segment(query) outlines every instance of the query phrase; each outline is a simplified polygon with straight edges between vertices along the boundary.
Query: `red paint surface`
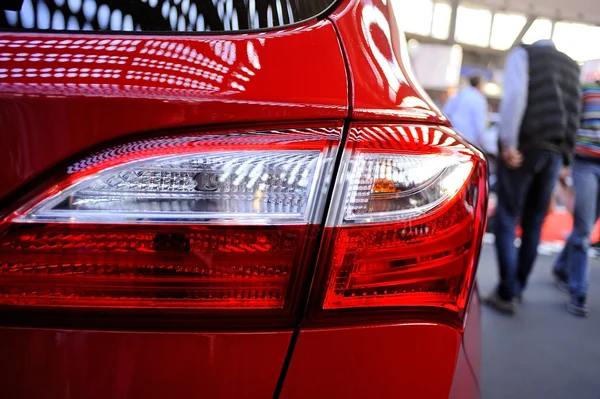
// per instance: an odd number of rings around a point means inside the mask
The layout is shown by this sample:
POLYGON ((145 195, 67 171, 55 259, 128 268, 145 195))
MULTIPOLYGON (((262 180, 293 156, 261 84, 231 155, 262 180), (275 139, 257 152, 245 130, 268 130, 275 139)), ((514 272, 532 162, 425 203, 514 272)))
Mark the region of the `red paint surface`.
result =
POLYGON ((203 125, 317 119, 343 118, 347 115, 348 101, 346 72, 338 40, 330 22, 323 21, 279 31, 239 35, 175 36, 91 35, 57 34, 16 34, 0 33, 1 68, 7 70, 0 73, 0 135, 4 144, 0 147, 0 197, 12 191, 25 181, 45 171, 56 163, 98 143, 135 133, 203 125))
POLYGON ((480 295, 476 282, 475 287, 469 306, 463 336, 463 349, 470 366, 475 379, 478 384, 481 380, 482 344, 481 338, 482 336, 481 323, 481 318, 480 295))
POLYGON ((458 352, 460 348, 460 334, 450 327, 431 324, 406 324, 386 326, 321 330, 302 330, 298 339, 283 388, 281 397, 285 399, 300 398, 424 398, 430 399, 448 398, 452 382, 458 352))
POLYGON ((3 398, 87 399, 126 398, 272 398, 292 332, 264 333, 147 333, 14 329, 0 329, 0 359, 0 390, 3 398))
POLYGON ((449 399, 474 399, 479 397, 479 388, 476 380, 471 370, 464 348, 461 348, 456 365, 452 387, 449 395, 449 399))
POLYGON ((380 0, 366 1, 345 0, 330 17, 339 29, 341 40, 347 54, 353 91, 353 118, 364 120, 398 120, 427 121, 446 124, 447 120, 415 81, 408 65, 408 55, 404 35, 397 23, 400 11, 400 3, 380 0))

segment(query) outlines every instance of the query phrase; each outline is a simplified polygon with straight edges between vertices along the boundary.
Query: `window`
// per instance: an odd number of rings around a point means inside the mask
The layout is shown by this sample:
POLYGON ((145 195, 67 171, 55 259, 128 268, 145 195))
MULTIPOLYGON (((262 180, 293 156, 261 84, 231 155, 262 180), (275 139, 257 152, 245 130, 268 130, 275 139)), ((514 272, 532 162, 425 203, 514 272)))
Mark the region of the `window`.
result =
POLYGON ((522 40, 523 44, 531 44, 539 40, 546 40, 551 38, 552 32, 552 22, 547 19, 540 18, 535 20, 524 36, 522 40))
POLYGON ((400 9, 400 14, 401 28, 406 32, 412 33, 425 36, 429 36, 431 32, 433 13, 433 2, 430 0, 403 0, 400 9))
POLYGON ((0 28, 28 30, 107 31, 201 32, 206 31, 242 31, 263 28, 284 26, 315 17, 325 11, 335 0, 24 0, 19 12, 9 9, 14 2, 7 2, 0 0, 0 28))
POLYGON ((449 4, 445 3, 436 3, 434 6, 432 26, 432 30, 431 35, 435 38, 444 40, 448 38, 451 19, 452 8, 449 4))
POLYGON ((495 13, 493 20, 492 31, 491 35, 490 46, 495 49, 502 50, 506 50, 510 48, 526 23, 528 21, 524 15, 513 14, 495 13))
POLYGON ((577 61, 583 61, 600 58, 600 47, 593 44, 600 43, 600 27, 575 23, 563 22, 556 22, 553 36, 553 40, 559 50, 564 52, 577 61))
POLYGON ((460 42, 473 45, 485 47, 489 46, 489 40, 492 18, 492 13, 488 10, 471 8, 463 6, 459 6, 457 12, 455 39, 460 42))

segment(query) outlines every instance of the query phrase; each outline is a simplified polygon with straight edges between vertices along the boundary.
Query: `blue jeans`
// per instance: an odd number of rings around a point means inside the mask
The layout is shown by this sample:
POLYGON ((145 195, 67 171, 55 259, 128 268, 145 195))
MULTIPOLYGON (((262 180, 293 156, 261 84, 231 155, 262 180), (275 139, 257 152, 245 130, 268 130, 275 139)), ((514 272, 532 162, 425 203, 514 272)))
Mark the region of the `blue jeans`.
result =
POLYGON ((599 215, 600 208, 599 204, 600 172, 600 163, 578 158, 575 162, 572 173, 575 192, 574 224, 572 232, 566 244, 554 265, 554 272, 568 276, 571 294, 578 297, 587 296, 588 282, 588 258, 587 253, 590 246, 590 234, 599 215))
POLYGON ((523 154, 524 160, 522 166, 516 169, 510 169, 501 161, 498 166, 498 174, 497 189, 498 201, 495 218, 495 242, 498 261, 500 282, 497 289, 498 295, 505 300, 509 300, 513 297, 520 294, 525 287, 536 257, 543 222, 546 215, 550 199, 561 168, 563 158, 560 154, 549 151, 536 151, 523 154), (514 244, 516 224, 520 217, 522 231, 521 244, 518 251, 514 244))

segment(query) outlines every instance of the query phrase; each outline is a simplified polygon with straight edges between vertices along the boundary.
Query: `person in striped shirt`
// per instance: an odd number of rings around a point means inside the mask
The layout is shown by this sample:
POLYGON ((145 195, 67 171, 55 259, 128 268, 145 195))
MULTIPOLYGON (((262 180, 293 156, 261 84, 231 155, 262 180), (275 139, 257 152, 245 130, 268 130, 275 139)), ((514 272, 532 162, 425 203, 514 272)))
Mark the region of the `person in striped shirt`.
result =
POLYGON ((593 84, 587 84, 582 87, 582 117, 581 126, 576 137, 575 150, 575 160, 572 170, 573 185, 575 192, 575 204, 573 213, 574 223, 573 229, 565 246, 555 262, 553 272, 556 283, 559 288, 570 293, 571 297, 566 308, 572 313, 579 316, 587 316, 589 312, 586 299, 588 286, 588 258, 587 253, 590 246, 590 236, 596 221, 600 215, 600 81, 593 84))

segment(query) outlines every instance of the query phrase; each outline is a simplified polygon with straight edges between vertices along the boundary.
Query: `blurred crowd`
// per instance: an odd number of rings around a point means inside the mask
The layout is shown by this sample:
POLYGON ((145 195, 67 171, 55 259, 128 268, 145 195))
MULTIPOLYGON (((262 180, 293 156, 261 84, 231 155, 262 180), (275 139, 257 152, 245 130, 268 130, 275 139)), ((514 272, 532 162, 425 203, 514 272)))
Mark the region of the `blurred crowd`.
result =
POLYGON ((493 229, 498 262, 499 281, 496 289, 484 301, 491 307, 506 314, 514 314, 522 300, 525 288, 536 258, 543 223, 557 186, 568 197, 565 201, 573 215, 573 229, 563 249, 554 262, 553 275, 558 288, 568 293, 567 310, 578 316, 587 316, 589 312, 587 301, 588 279, 588 250, 590 246, 590 236, 600 211, 600 82, 581 85, 579 65, 557 49, 551 40, 543 40, 527 46, 521 45, 510 51, 507 57, 504 72, 504 93, 500 106, 498 120, 492 121, 495 131, 488 128, 490 124, 487 101, 482 91, 482 79, 478 76, 471 76, 468 85, 447 101, 443 109, 458 132, 488 155, 490 166, 490 184, 497 196, 497 202, 493 229), (521 227, 520 247, 515 247, 516 225, 521 227))

